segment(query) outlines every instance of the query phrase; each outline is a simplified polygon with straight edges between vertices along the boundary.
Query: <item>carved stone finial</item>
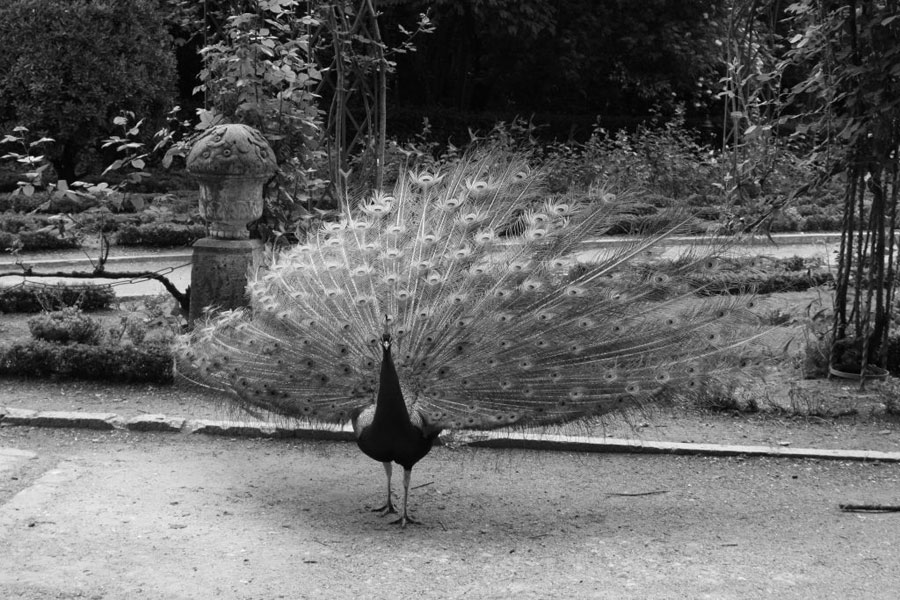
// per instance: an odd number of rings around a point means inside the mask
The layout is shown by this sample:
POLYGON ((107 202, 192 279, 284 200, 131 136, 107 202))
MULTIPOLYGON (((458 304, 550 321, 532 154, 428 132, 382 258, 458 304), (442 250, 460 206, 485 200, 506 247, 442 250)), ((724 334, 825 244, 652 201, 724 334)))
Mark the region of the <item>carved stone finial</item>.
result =
POLYGON ((263 205, 263 185, 274 173, 277 167, 273 151, 265 139, 257 130, 242 124, 215 125, 196 140, 186 160, 187 171, 199 179, 201 189, 200 208, 201 216, 209 222, 211 237, 223 239, 244 239, 248 237, 247 225, 261 217, 263 205))
POLYGON ((196 140, 186 160, 188 171, 199 177, 206 175, 217 176, 271 176, 277 167, 274 154, 266 139, 256 130, 243 124, 227 124, 212 127, 196 140))

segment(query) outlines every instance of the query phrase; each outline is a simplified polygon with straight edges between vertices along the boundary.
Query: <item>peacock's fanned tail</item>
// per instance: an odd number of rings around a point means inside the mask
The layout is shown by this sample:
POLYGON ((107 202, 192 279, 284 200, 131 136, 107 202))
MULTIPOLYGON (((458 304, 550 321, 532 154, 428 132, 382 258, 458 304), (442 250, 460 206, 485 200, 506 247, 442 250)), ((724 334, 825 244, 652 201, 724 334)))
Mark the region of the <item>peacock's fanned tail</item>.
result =
POLYGON ((760 334, 747 296, 703 295, 691 282, 714 280, 717 248, 703 244, 666 263, 647 259, 647 251, 680 228, 678 218, 669 229, 635 235, 630 242, 583 258, 586 243, 620 222, 630 207, 625 197, 579 201, 545 195, 539 174, 531 173, 520 159, 491 156, 467 160, 443 175, 426 172, 403 174, 392 193, 376 193, 336 222, 327 223, 306 242, 281 254, 249 284, 252 308, 221 314, 196 330, 184 343, 178 368, 185 376, 233 394, 242 405, 283 415, 339 423, 374 401, 380 362, 380 339, 386 320, 394 341, 394 357, 411 415, 437 428, 489 428, 565 422, 674 397, 694 394, 756 361, 752 343, 760 334))

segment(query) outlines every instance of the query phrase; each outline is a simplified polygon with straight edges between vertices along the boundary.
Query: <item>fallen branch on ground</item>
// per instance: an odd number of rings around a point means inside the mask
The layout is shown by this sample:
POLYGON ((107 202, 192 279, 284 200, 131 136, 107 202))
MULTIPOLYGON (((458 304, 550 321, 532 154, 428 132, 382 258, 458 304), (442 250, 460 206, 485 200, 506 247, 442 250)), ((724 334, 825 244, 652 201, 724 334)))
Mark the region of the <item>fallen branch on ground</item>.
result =
POLYGON ((840 504, 839 507, 843 512, 900 512, 900 505, 867 504, 840 504))

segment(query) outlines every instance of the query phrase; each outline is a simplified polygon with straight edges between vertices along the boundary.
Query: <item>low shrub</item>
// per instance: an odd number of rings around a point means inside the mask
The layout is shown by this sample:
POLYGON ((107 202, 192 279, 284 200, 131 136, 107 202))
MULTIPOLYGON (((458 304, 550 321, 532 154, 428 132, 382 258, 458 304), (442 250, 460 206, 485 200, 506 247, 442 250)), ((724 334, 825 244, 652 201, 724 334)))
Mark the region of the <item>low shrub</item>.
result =
POLYGON ((170 344, 148 343, 140 347, 132 345, 95 345, 75 343, 61 344, 40 340, 31 340, 27 342, 18 342, 0 349, 0 375, 34 377, 44 377, 53 376, 106 381, 170 383, 173 377, 173 357, 170 344))
POLYGON ((900 334, 894 333, 889 336, 887 344, 886 357, 886 366, 890 373, 895 376, 900 376, 900 334))
POLYGON ((833 283, 834 278, 831 272, 807 261, 801 257, 791 257, 774 260, 766 260, 757 258, 735 259, 727 261, 720 268, 707 273, 701 272, 690 276, 690 285, 702 295, 733 295, 750 291, 761 294, 781 293, 803 291, 819 286, 833 283))
POLYGON ((44 194, 36 194, 29 196, 19 193, 11 193, 0 194, 0 212, 10 211, 27 213, 35 210, 47 201, 48 197, 44 194))
POLYGON ((80 195, 54 194, 43 204, 38 208, 39 212, 52 214, 63 213, 75 214, 83 212, 100 204, 100 200, 95 196, 86 194, 80 195))
POLYGON ((805 218, 802 227, 803 231, 826 231, 830 232, 835 231, 840 231, 842 227, 842 216, 835 214, 819 214, 815 215, 811 215, 805 218))
POLYGON ((73 237, 60 236, 56 232, 43 230, 38 230, 34 231, 22 231, 17 235, 22 245, 22 249, 27 251, 44 250, 71 249, 79 247, 78 240, 73 237))
POLYGON ((21 231, 34 227, 34 219, 17 213, 7 213, 0 216, 0 231, 7 232, 13 234, 17 234, 21 231))
POLYGON ((0 253, 5 252, 17 247, 19 242, 18 236, 12 233, 5 231, 0 231, 0 253))
POLYGON ((829 272, 802 273, 798 272, 782 272, 764 275, 736 273, 725 277, 718 275, 692 277, 691 282, 702 294, 711 295, 733 295, 750 291, 760 294, 766 294, 804 291, 817 286, 828 284, 834 282, 833 275, 829 272))
POLYGON ((100 322, 84 314, 76 307, 68 307, 61 310, 45 312, 28 320, 29 329, 34 339, 64 344, 69 343, 77 343, 93 345, 99 344, 103 334, 100 322))
POLYGON ((743 393, 734 387, 720 384, 708 384, 693 399, 694 408, 711 412, 752 413, 760 413, 760 403, 752 394, 743 393))
POLYGON ((134 246, 138 245, 156 247, 189 246, 198 239, 206 236, 206 228, 201 225, 182 225, 167 223, 148 223, 139 225, 125 225, 116 233, 116 243, 125 246, 134 246))
POLYGON ((7 313, 13 312, 28 313, 34 313, 46 310, 59 310, 66 307, 77 306, 85 311, 108 309, 115 300, 115 293, 109 285, 67 285, 63 284, 49 285, 26 284, 12 287, 0 289, 0 312, 7 313))
POLYGON ((827 377, 829 373, 829 363, 831 351, 831 338, 830 333, 822 331, 816 331, 812 326, 807 333, 807 338, 803 353, 799 358, 800 362, 801 371, 805 379, 815 379, 827 377))
MULTIPOLYGON (((807 338, 804 353, 801 358, 804 377, 808 379, 828 377, 830 362, 839 371, 858 373, 860 369, 860 351, 859 344, 851 340, 841 340, 833 347, 829 321, 812 322, 808 327, 807 338)), ((890 374, 896 377, 900 376, 900 334, 891 334, 887 341, 885 368, 890 374)))

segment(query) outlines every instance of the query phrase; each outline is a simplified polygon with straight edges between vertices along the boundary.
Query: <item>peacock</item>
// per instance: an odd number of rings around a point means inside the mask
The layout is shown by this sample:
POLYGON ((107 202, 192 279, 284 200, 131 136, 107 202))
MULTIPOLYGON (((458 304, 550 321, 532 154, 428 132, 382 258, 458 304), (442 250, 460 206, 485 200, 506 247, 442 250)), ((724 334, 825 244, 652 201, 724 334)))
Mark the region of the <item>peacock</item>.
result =
POLYGON ((248 308, 212 314, 180 342, 177 368, 183 377, 227 393, 240 407, 261 413, 322 423, 351 423, 361 452, 383 464, 387 483, 382 515, 397 514, 391 491, 392 463, 403 468, 403 492, 397 524, 415 523, 407 509, 411 470, 429 452, 441 431, 539 427, 581 421, 705 393, 756 363, 761 352, 753 344, 764 332, 754 314, 751 296, 702 293, 715 277, 720 247, 702 244, 662 262, 651 250, 667 237, 682 232, 690 219, 678 214, 642 219, 632 193, 598 189, 582 195, 548 193, 545 173, 520 156, 487 152, 469 155, 443 170, 403 168, 391 191, 377 191, 344 206, 338 219, 325 222, 298 245, 274 254, 266 268, 250 276, 248 308), (588 254, 586 243, 626 223, 642 223, 619 245, 588 254))

